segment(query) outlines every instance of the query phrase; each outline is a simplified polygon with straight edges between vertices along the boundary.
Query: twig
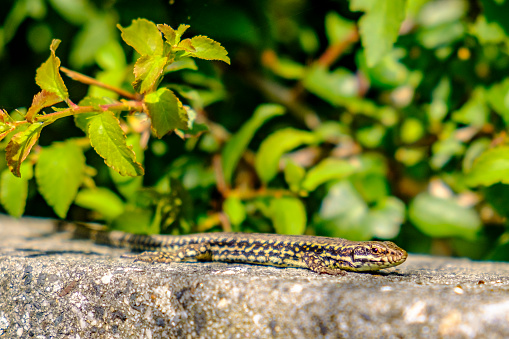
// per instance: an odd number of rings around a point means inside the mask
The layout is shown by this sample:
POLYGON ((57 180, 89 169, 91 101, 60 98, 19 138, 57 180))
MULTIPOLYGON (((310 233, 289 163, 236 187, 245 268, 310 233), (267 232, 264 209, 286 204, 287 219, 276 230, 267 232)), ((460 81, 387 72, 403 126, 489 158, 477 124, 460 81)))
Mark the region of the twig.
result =
POLYGON ((64 67, 60 67, 60 70, 66 74, 66 75, 72 79, 88 85, 100 87, 114 92, 126 98, 133 100, 140 100, 140 95, 131 93, 121 89, 101 82, 95 79, 80 73, 68 69, 64 67))

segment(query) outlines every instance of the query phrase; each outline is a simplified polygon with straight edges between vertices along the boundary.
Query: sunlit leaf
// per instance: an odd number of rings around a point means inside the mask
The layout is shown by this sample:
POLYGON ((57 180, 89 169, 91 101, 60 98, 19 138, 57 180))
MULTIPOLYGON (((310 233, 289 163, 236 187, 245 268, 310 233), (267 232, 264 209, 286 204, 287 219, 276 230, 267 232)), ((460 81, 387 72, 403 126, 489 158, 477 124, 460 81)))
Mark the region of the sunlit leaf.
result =
POLYGON ((126 145, 126 137, 120 126, 119 121, 112 112, 105 112, 90 118, 88 134, 93 147, 96 151, 105 161, 108 166, 114 169, 122 175, 134 176, 143 175, 144 173, 143 167, 136 161, 136 157, 132 149, 126 145))
POLYGON ((477 233, 481 227, 481 221, 479 216, 472 208, 468 208, 461 206, 452 198, 447 199, 435 197, 427 193, 421 193, 410 203, 409 210, 409 216, 410 220, 421 232, 432 237, 450 237, 454 236, 469 239, 475 239, 477 233))
POLYGON ((475 186, 482 185, 489 186, 498 182, 509 184, 509 146, 503 146, 495 148, 489 149, 480 155, 473 163, 471 171, 467 174, 466 183, 470 186, 475 186))
POLYGON ((75 204, 81 207, 92 210, 99 213, 105 220, 110 221, 118 217, 124 212, 125 208, 123 201, 113 192, 103 187, 99 187, 92 189, 83 189, 78 192, 75 200, 75 204))
POLYGON ((22 162, 24 161, 39 138, 42 129, 44 125, 40 123, 34 123, 29 126, 26 130, 19 132, 12 137, 5 150, 6 154, 7 163, 10 170, 15 176, 20 177, 20 167, 22 162))
POLYGON ((1 109, 0 110, 0 141, 5 137, 12 131, 15 129, 15 125, 13 125, 13 120, 5 110, 1 109))
POLYGON ((283 154, 299 146, 311 144, 317 141, 315 136, 313 133, 292 128, 286 128, 275 132, 266 138, 262 143, 256 155, 255 162, 256 171, 263 182, 267 183, 275 177, 278 171, 280 158, 281 158, 283 154))
POLYGON ((246 218, 246 209, 244 205, 241 200, 235 197, 228 197, 223 203, 223 209, 232 225, 237 226, 241 224, 246 218))
POLYGON ((78 189, 82 182, 85 166, 85 158, 83 152, 79 146, 71 140, 63 143, 54 143, 50 146, 42 148, 36 165, 35 172, 36 179, 39 191, 46 201, 60 218, 65 218, 68 210, 77 193, 78 189))
POLYGON ((34 96, 32 104, 28 110, 26 116, 26 121, 32 122, 35 116, 40 110, 44 108, 55 104, 62 101, 62 100, 58 94, 44 90, 43 90, 34 96))
POLYGON ((161 34, 156 25, 152 22, 145 19, 137 19, 132 21, 131 25, 125 28, 119 25, 116 26, 122 31, 121 35, 123 40, 137 51, 140 55, 157 55, 161 56, 163 53, 163 42, 161 34))
POLYGON ((26 201, 28 194, 28 182, 33 176, 33 166, 29 163, 23 163, 20 168, 21 176, 20 178, 13 176, 11 172, 7 169, 3 170, 0 176, 0 201, 2 205, 9 214, 14 217, 21 217, 23 214, 25 209, 26 201))
POLYGON ((241 128, 228 142, 223 149, 221 162, 223 171, 224 178, 227 183, 231 183, 231 179, 234 171, 242 155, 245 151, 255 132, 267 121, 276 116, 284 114, 284 109, 282 106, 274 104, 263 104, 258 107, 251 118, 243 124, 241 128))
POLYGON ((144 55, 139 58, 135 64, 134 69, 135 81, 133 82, 133 86, 136 91, 142 94, 144 94, 149 91, 156 87, 159 83, 165 66, 167 62, 167 57, 163 57, 156 55, 144 55))
POLYGON ((373 0, 369 1, 361 1, 352 1, 349 6, 353 10, 362 10, 366 12, 361 18, 359 22, 360 32, 362 44, 366 50, 367 63, 369 67, 373 67, 386 55, 392 50, 394 43, 397 39, 400 27, 405 17, 406 0, 373 0))
POLYGON ((170 26, 166 24, 158 24, 157 26, 158 28, 163 34, 168 43, 172 46, 177 45, 180 41, 180 39, 183 34, 190 26, 188 25, 183 24, 179 25, 178 29, 176 30, 175 30, 170 26))
POLYGON ((304 168, 300 166, 296 163, 290 159, 288 159, 285 166, 284 171, 285 180, 293 192, 299 192, 301 188, 301 184, 304 177, 306 173, 304 168))
POLYGON ((35 80, 37 84, 41 89, 51 93, 55 93, 57 95, 63 100, 67 100, 69 95, 68 96, 68 91, 59 72, 60 63, 60 59, 56 56, 55 52, 58 47, 60 43, 60 40, 54 39, 50 47, 51 53, 50 57, 37 69, 36 76, 35 80))
POLYGON ((102 110, 99 105, 105 105, 113 102, 111 99, 105 97, 99 98, 88 96, 84 98, 79 102, 79 106, 91 106, 98 109, 96 112, 85 113, 79 114, 74 115, 74 118, 76 126, 81 129, 84 133, 88 133, 88 125, 90 121, 90 118, 98 114, 101 114, 102 110))
POLYGON ((152 128, 158 138, 161 138, 169 132, 175 129, 188 129, 188 115, 182 104, 172 91, 167 88, 161 88, 154 92, 150 93, 145 96, 144 101, 147 112, 152 121, 152 128))
POLYGON ((179 47, 187 51, 190 55, 201 59, 210 60, 220 60, 230 64, 230 60, 228 56, 227 57, 228 52, 217 42, 205 36, 197 36, 190 39, 186 39, 180 42, 179 47))
POLYGON ((356 29, 354 21, 347 20, 342 17, 337 13, 331 11, 326 14, 325 21, 325 29, 328 40, 330 45, 337 43, 345 41, 349 35, 356 29))
POLYGON ((303 203, 300 199, 291 197, 284 197, 282 198, 275 198, 270 201, 270 208, 269 206, 270 218, 272 219, 274 227, 277 233, 282 234, 300 235, 304 233, 307 221, 306 211, 303 203))
POLYGON ((343 105, 347 99, 357 96, 358 90, 358 81, 355 75, 345 69, 339 68, 330 73, 325 67, 318 65, 314 65, 309 67, 303 80, 304 87, 312 93, 333 105, 343 105))
POLYGON ((302 189, 309 191, 313 191, 320 185, 331 180, 336 179, 342 179, 347 177, 355 172, 356 168, 353 164, 346 160, 330 158, 326 158, 318 164, 309 170, 304 179, 301 185, 302 189))
MULTIPOLYGON (((127 176, 122 176, 116 171, 110 168, 110 174, 111 178, 114 183, 117 190, 127 199, 133 199, 138 191, 142 187, 143 181, 143 177, 139 176, 135 177, 127 176)), ((142 148, 140 144, 140 134, 135 133, 127 136, 126 142, 129 148, 131 146, 135 154, 138 162, 143 165, 144 159, 144 153, 142 148)))
POLYGON ((340 181, 331 186, 325 198, 323 199, 316 223, 317 233, 320 235, 346 238, 352 240, 370 240, 373 236, 373 230, 366 225, 369 208, 360 195, 354 188, 351 183, 346 181, 340 181))
POLYGON ((405 218, 405 204, 400 200, 394 197, 386 197, 373 208, 369 212, 363 224, 368 228, 372 230, 374 236, 383 239, 391 239, 397 236, 400 230, 401 225, 405 218))

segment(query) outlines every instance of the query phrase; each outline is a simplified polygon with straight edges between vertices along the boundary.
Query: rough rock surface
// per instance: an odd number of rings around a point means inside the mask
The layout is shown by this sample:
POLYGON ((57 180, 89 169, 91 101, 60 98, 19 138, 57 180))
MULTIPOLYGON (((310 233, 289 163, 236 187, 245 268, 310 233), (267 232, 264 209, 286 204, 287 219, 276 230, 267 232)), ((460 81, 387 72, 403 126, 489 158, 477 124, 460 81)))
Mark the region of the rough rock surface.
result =
POLYGON ((278 268, 251 265, 216 263, 148 264, 120 258, 124 250, 95 245, 91 241, 71 239, 68 233, 55 233, 53 223, 47 220, 29 219, 14 220, 0 215, 0 337, 11 338, 267 338, 432 338, 436 337, 459 338, 509 338, 509 264, 413 255, 403 265, 374 274, 350 273, 345 276, 318 275, 306 269, 278 268))

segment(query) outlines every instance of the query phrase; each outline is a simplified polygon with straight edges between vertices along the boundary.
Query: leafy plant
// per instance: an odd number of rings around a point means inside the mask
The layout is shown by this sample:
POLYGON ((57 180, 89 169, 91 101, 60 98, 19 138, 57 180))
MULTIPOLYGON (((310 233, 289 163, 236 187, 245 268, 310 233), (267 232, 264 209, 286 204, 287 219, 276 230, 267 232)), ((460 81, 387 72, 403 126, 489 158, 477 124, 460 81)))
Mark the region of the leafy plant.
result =
MULTIPOLYGON (((84 191, 77 198, 78 188, 89 180, 83 151, 86 147, 81 140, 73 139, 39 148, 36 154, 30 154, 45 127, 59 120, 70 116, 74 117, 76 125, 85 133, 92 147, 108 166, 123 176, 137 177, 144 174, 144 169, 139 160, 143 151, 134 144, 137 134, 135 126, 150 118, 150 129, 159 138, 173 131, 183 138, 201 133, 206 127, 195 122, 196 114, 189 106, 185 106, 170 88, 159 86, 165 74, 185 68, 196 68, 193 58, 230 62, 225 49, 218 43, 204 36, 181 39, 189 25, 180 25, 176 30, 165 24, 157 25, 145 19, 137 19, 128 27, 124 28, 119 25, 123 40, 140 54, 134 66, 133 93, 103 83, 63 67, 56 53, 60 41, 54 39, 50 47, 51 55, 37 70, 36 82, 41 89, 34 97, 32 104, 24 115, 16 114, 9 115, 5 110, 0 110, 0 138, 7 141, 5 148, 8 170, 21 180, 9 177, 4 171, 2 175, 2 204, 11 215, 20 216, 23 212, 28 182, 32 175, 32 167, 35 163, 35 174, 38 190, 59 217, 64 218, 71 204, 75 199, 83 205, 87 205, 84 191), (77 104, 72 102, 60 71, 83 83, 104 88, 127 99, 117 100, 112 98, 87 96, 77 104), (67 108, 53 106, 62 102, 66 104, 67 108), (44 112, 49 106, 51 111, 44 112), (128 140, 133 142, 130 146, 128 140)), ((102 195, 104 203, 112 200, 106 196, 102 195)), ((121 179, 115 177, 118 183, 126 183, 121 179)), ((135 194, 132 188, 127 194, 135 194)), ((142 183, 137 181, 133 184, 138 186, 142 183)))

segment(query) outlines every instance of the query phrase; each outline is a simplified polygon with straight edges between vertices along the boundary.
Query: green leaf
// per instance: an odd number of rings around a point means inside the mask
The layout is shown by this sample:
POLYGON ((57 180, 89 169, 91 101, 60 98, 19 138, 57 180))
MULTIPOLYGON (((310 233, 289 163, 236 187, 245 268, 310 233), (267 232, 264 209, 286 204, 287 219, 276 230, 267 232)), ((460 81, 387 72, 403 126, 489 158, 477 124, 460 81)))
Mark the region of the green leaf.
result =
POLYGON ((367 228, 371 229, 375 237, 383 239, 391 239, 397 236, 400 230, 401 224, 403 223, 405 216, 405 204, 400 200, 393 196, 387 197, 377 204, 374 208, 370 210, 363 223, 367 228))
POLYGON ((36 76, 35 80, 37 84, 41 89, 51 93, 55 93, 57 95, 63 100, 67 100, 69 95, 68 96, 68 91, 59 72, 60 63, 60 59, 56 56, 55 52, 58 47, 60 40, 54 39, 50 47, 51 53, 50 57, 37 69, 36 76))
POLYGON ((96 112, 85 113, 79 114, 74 115, 74 119, 76 126, 82 130, 86 135, 88 132, 88 125, 92 117, 99 114, 103 111, 100 107, 100 105, 104 105, 109 104, 114 102, 110 99, 105 97, 99 98, 87 96, 79 102, 79 106, 91 106, 98 109, 96 112))
POLYGON ((503 118, 506 125, 509 125, 509 78, 505 78, 501 83, 497 83, 490 87, 486 94, 486 98, 488 103, 493 109, 493 110, 503 118))
POLYGON ((188 115, 182 104, 172 91, 167 88, 161 88, 154 92, 150 93, 145 96, 144 101, 147 112, 152 121, 152 128, 158 138, 161 138, 169 132, 175 129, 188 129, 188 115))
POLYGON ((140 55, 152 55, 161 56, 163 53, 163 42, 161 34, 156 25, 152 22, 145 19, 137 19, 132 21, 131 25, 125 28, 119 25, 116 25, 122 33, 121 34, 122 39, 129 45, 135 49, 140 55))
POLYGON ((246 209, 244 205, 241 200, 235 197, 229 196, 223 203, 223 209, 232 225, 239 226, 246 218, 246 209))
POLYGON ((21 217, 23 214, 25 209, 26 201, 28 194, 28 181, 33 177, 33 168, 31 163, 23 163, 20 170, 21 174, 20 178, 13 176, 8 169, 3 170, 0 177, 0 201, 7 212, 14 217, 21 217))
POLYGON ((170 26, 166 24, 158 24, 157 26, 160 31, 162 32, 165 37, 165 38, 170 45, 173 46, 179 43, 181 37, 184 33, 190 26, 188 25, 183 24, 179 25, 178 29, 176 30, 175 30, 170 26))
MULTIPOLYGON (((135 196, 138 191, 142 186, 143 182, 143 178, 140 176, 135 177, 125 176, 120 175, 118 172, 110 168, 110 176, 114 183, 116 188, 122 195, 124 197, 131 200, 135 198, 135 196)), ((144 153, 140 143, 140 134, 135 133, 127 136, 126 143, 134 152, 139 163, 143 165, 144 157, 144 153)))
POLYGON ((158 85, 161 79, 162 74, 168 59, 167 57, 163 57, 156 55, 144 55, 139 58, 135 64, 134 69, 135 80, 132 85, 135 90, 140 93, 144 94, 149 91, 150 91, 158 85))
POLYGON ((468 208, 461 206, 452 198, 447 199, 435 197, 427 193, 421 193, 414 198, 409 207, 409 216, 410 220, 421 232, 432 237, 450 237, 454 236, 472 240, 476 238, 477 233, 481 227, 481 221, 479 216, 472 208, 468 208))
POLYGON ((338 179, 343 179, 349 176, 355 172, 357 168, 353 164, 346 160, 330 158, 326 158, 318 164, 309 170, 304 179, 302 183, 301 188, 307 191, 311 191, 315 190, 318 186, 331 180, 338 179))
POLYGON ((284 171, 285 180, 289 186, 291 191, 295 192, 299 192, 301 188, 301 184, 304 177, 306 173, 304 168, 299 165, 292 160, 288 159, 285 166, 284 171))
POLYGON ((0 141, 16 128, 13 124, 14 121, 6 111, 2 109, 0 109, 0 141))
POLYGON ((397 39, 400 27, 405 17, 406 0, 372 0, 364 1, 361 6, 359 1, 351 1, 351 10, 360 9, 366 11, 359 22, 360 33, 363 46, 366 50, 367 67, 373 67, 387 55, 392 49, 394 43, 397 39))
POLYGON ((227 183, 230 184, 233 173, 240 159, 247 148, 256 131, 266 122, 274 117, 284 114, 284 109, 282 106, 275 104, 261 104, 255 111, 253 115, 227 143, 223 149, 221 160, 224 178, 227 183))
POLYGON ((262 143, 256 155, 255 162, 255 169, 261 180, 266 184, 275 177, 278 171, 280 159, 284 153, 302 145, 306 145, 316 143, 317 139, 313 133, 292 128, 286 128, 275 132, 266 138, 262 143))
POLYGON ((509 146, 503 146, 495 148, 489 149, 480 155, 474 162, 471 170, 466 177, 466 184, 470 186, 477 186, 482 185, 489 186, 495 183, 501 182, 502 183, 509 184, 509 146))
POLYGON ((26 130, 19 132, 12 137, 7 146, 5 150, 6 154, 7 163, 10 170, 15 176, 20 177, 20 167, 22 162, 24 161, 39 138, 42 128, 46 125, 39 123, 34 123, 29 126, 26 130))
POLYGON ((111 221, 121 215, 125 209, 123 201, 113 192, 105 188, 98 187, 93 189, 83 189, 78 192, 75 200, 75 204, 81 207, 92 210, 99 213, 107 221, 111 221))
POLYGON ((369 211, 368 207, 360 195, 355 189, 350 182, 344 180, 336 183, 330 187, 326 196, 323 200, 321 206, 317 219, 316 226, 317 233, 321 235, 346 238, 352 240, 370 240, 373 236, 373 230, 365 224, 369 211))
POLYGON ((358 79, 348 70, 341 68, 339 68, 330 73, 325 67, 318 65, 310 66, 303 80, 304 87, 312 93, 333 105, 343 105, 346 100, 345 99, 356 97, 358 93, 358 79))
POLYGON ((486 104, 485 93, 486 92, 483 87, 479 86, 472 92, 468 101, 458 110, 452 113, 452 120, 461 123, 481 128, 485 125, 488 119, 489 110, 486 104))
POLYGON ((325 29, 328 40, 330 45, 342 42, 346 40, 349 34, 351 34, 356 28, 354 22, 345 19, 335 12, 327 12, 325 19, 325 29))
POLYGON ((180 42, 179 46, 180 48, 182 43, 182 49, 186 50, 191 56, 207 60, 218 60, 226 62, 224 63, 230 64, 230 60, 227 55, 228 53, 221 44, 205 36, 197 36, 190 39, 186 39, 180 42))
POLYGON ((108 166, 114 169, 122 175, 134 176, 143 175, 144 173, 143 167, 136 160, 135 154, 131 148, 126 145, 126 137, 120 126, 119 121, 112 112, 107 112, 94 116, 90 120, 88 134, 92 145, 95 150, 105 161, 108 166))
POLYGON ((164 69, 164 73, 174 72, 177 71, 185 69, 198 70, 198 68, 194 60, 189 57, 183 57, 185 58, 181 58, 178 60, 173 62, 166 65, 164 69))
POLYGON ((26 121, 33 122, 35 116, 40 110, 44 108, 55 104, 63 100, 55 93, 50 92, 43 90, 35 95, 31 106, 28 110, 26 116, 26 121))
POLYGON ((271 220, 272 219, 276 232, 280 234, 284 234, 299 235, 304 233, 307 222, 307 217, 304 205, 300 199, 291 197, 285 197, 281 198, 275 198, 270 201, 269 212, 271 220))
POLYGON ((42 147, 35 170, 36 179, 39 191, 46 201, 60 218, 65 218, 68 210, 77 193, 79 187, 83 180, 85 165, 85 158, 82 149, 73 141, 53 143, 50 147, 42 147))

